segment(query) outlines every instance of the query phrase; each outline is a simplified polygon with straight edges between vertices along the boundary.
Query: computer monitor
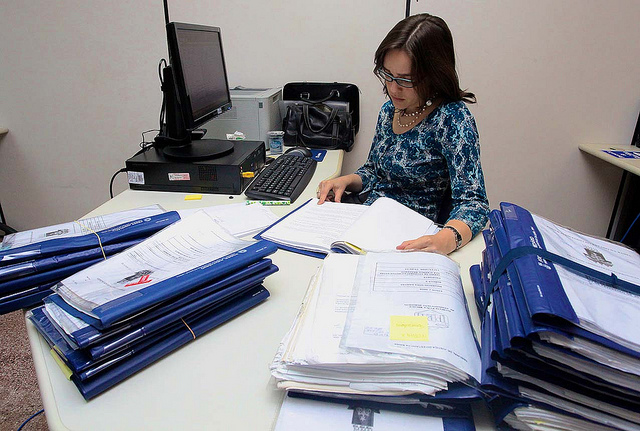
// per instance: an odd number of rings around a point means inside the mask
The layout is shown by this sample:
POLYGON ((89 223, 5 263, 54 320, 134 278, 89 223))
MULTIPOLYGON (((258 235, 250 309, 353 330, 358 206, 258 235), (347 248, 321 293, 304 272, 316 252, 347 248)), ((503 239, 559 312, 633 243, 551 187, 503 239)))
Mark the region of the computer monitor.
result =
POLYGON ((170 65, 163 69, 163 86, 164 99, 160 133, 156 138, 156 143, 163 148, 163 152, 167 157, 184 160, 204 160, 223 156, 233 151, 233 142, 219 139, 202 139, 204 133, 196 128, 231 108, 231 101, 223 52, 220 28, 199 25, 171 22, 166 25, 170 65))

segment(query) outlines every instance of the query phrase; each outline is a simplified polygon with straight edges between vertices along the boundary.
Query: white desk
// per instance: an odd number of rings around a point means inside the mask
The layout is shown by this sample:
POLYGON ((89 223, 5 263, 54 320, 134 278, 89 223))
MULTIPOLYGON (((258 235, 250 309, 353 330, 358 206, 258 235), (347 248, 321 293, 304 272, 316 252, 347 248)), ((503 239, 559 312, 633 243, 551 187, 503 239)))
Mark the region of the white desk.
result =
POLYGON ((640 151, 640 148, 630 145, 616 145, 594 144, 579 144, 579 149, 584 152, 587 153, 636 175, 640 176, 640 159, 634 159, 618 158, 604 152, 609 150, 620 151, 640 151))
MULTIPOLYGON (((87 403, 71 382, 67 381, 48 352, 48 346, 28 320, 27 327, 48 425, 53 430, 138 430, 142 429, 167 430, 187 429, 236 430, 272 430, 285 392, 276 389, 268 368, 278 346, 294 319, 311 277, 322 262, 318 259, 279 250, 271 257, 281 270, 266 279, 264 284, 272 296, 265 302, 188 344, 87 403)), ((243 201, 245 197, 218 195, 205 195, 202 201, 185 202, 183 193, 148 192, 127 190, 95 210, 91 214, 106 213, 158 202, 168 209, 243 201)), ((468 271, 470 265, 479 261, 483 243, 480 237, 451 256, 461 263, 463 280, 475 327, 479 328, 468 271)), ((336 152, 319 165, 311 184, 295 204, 301 203, 314 196, 317 184, 321 179, 339 175, 343 152, 336 152)), ((493 430, 487 411, 480 405, 476 419, 479 430, 493 430)), ((274 211, 287 212, 286 208, 274 207, 274 211)))
MULTIPOLYGON (((637 188, 640 184, 640 159, 624 158, 620 158, 604 152, 605 151, 618 151, 639 152, 640 148, 632 145, 579 144, 579 149, 582 151, 608 163, 624 170, 610 219, 606 236, 610 239, 617 241, 621 241, 625 233, 632 223, 639 210, 638 199, 640 195, 637 188)), ((637 234, 633 234, 625 239, 625 244, 637 249, 640 245, 640 241, 637 234)))

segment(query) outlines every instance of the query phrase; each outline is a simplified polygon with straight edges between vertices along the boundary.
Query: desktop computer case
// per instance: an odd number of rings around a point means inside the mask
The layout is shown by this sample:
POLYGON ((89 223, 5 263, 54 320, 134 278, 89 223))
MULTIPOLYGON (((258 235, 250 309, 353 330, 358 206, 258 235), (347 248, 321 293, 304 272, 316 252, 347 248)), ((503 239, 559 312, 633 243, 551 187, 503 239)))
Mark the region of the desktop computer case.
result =
POLYGON ((251 175, 247 178, 243 177, 243 173, 250 172, 257 174, 264 166, 266 157, 265 148, 262 141, 248 141, 234 141, 234 152, 218 159, 195 161, 185 161, 168 159, 163 153, 161 149, 152 149, 128 159, 126 165, 130 189, 137 190, 240 195, 252 180, 251 175))

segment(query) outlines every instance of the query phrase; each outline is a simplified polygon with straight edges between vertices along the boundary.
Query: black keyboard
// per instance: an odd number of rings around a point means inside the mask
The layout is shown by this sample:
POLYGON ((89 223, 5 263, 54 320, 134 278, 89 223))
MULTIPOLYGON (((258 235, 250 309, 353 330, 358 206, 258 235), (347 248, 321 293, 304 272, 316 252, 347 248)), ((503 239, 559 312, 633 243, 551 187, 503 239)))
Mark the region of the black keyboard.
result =
POLYGON ((316 169, 317 162, 310 158, 297 155, 286 154, 280 156, 263 170, 248 187, 245 191, 245 195, 249 198, 259 200, 288 200, 293 203, 306 187, 310 181, 316 169))

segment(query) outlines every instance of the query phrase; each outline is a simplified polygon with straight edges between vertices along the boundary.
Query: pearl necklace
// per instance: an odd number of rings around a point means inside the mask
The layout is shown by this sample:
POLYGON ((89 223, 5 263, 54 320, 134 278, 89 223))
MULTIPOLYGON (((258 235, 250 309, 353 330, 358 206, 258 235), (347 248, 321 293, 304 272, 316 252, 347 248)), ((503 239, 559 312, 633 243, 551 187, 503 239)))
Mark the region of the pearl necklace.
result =
POLYGON ((429 107, 433 105, 433 99, 437 96, 435 95, 428 99, 425 103, 420 109, 415 112, 411 114, 407 114, 404 110, 398 110, 397 122, 398 126, 403 127, 408 127, 414 124, 418 119, 421 114, 429 107), (403 124, 399 121, 401 117, 414 117, 409 123, 403 124))

